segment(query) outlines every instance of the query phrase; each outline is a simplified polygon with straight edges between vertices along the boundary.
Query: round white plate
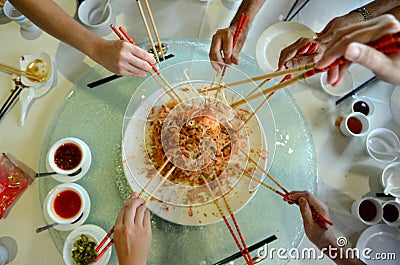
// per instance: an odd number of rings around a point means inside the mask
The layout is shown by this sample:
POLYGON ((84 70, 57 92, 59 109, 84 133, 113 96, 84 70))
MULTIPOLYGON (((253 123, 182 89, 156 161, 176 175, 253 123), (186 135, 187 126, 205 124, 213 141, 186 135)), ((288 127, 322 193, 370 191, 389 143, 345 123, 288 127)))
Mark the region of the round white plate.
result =
POLYGON ((303 24, 291 21, 277 23, 269 27, 262 33, 257 42, 256 49, 256 59, 259 66, 264 72, 269 72, 277 70, 278 62, 281 50, 285 48, 294 42, 301 37, 313 38, 315 34, 312 30, 303 24))
MULTIPOLYGON (((63 251, 63 259, 67 265, 75 265, 75 263, 71 256, 74 242, 83 234, 86 235, 97 243, 97 246, 101 241, 105 237, 107 233, 100 227, 95 225, 89 224, 85 225, 81 226, 70 233, 66 239, 64 244, 63 251)), ((104 254, 96 264, 97 265, 106 265, 111 257, 112 247, 110 247, 104 254)), ((107 241, 105 245, 107 245, 107 241)))
MULTIPOLYGON (((87 160, 82 166, 82 171, 78 174, 74 176, 69 176, 58 174, 51 175, 52 178, 60 182, 67 183, 69 183, 77 181, 83 177, 88 171, 91 165, 92 157, 91 152, 89 147, 86 143, 81 140, 77 138, 74 138, 74 140, 79 142, 86 150, 87 154, 87 160)), ((49 172, 53 171, 50 166, 48 161, 46 159, 46 168, 49 172)))
POLYGON ((393 120, 400 126, 400 86, 396 86, 393 91, 391 96, 390 103, 390 109, 392 116, 393 120))
MULTIPOLYGON (((59 224, 53 227, 55 229, 61 231, 69 231, 74 229, 78 227, 84 223, 88 217, 90 212, 91 205, 90 198, 86 190, 81 186, 75 183, 64 183, 55 187, 55 188, 60 187, 74 187, 82 192, 83 196, 83 200, 86 202, 86 206, 84 210, 83 211, 83 215, 81 219, 76 223, 72 224, 59 224)), ((46 205, 50 195, 54 189, 52 189, 46 196, 46 197, 43 204, 43 211, 44 217, 46 221, 48 224, 53 223, 53 222, 48 213, 47 212, 45 205, 46 205)))
POLYGON ((47 92, 52 86, 54 77, 54 64, 53 64, 49 54, 47 52, 43 52, 39 54, 24 55, 20 57, 20 68, 21 70, 25 70, 28 64, 36 59, 41 59, 47 63, 48 66, 49 64, 50 70, 50 75, 49 79, 45 82, 40 83, 31 81, 27 78, 23 76, 21 76, 21 81, 24 85, 35 88, 34 89, 34 98, 40 97, 41 96, 47 92))
POLYGON ((357 242, 356 246, 360 253, 360 259, 364 262, 368 264, 380 264, 385 265, 398 264, 398 257, 400 257, 400 230, 394 227, 389 226, 385 224, 377 224, 366 229, 360 236, 357 242), (377 258, 378 256, 383 257, 382 254, 387 256, 391 253, 395 253, 396 260, 381 260, 377 258), (369 252, 365 251, 367 248, 372 250, 369 252), (363 255, 363 250, 368 255, 363 255))
MULTIPOLYGON (((161 94, 162 90, 159 90, 144 101, 137 109, 129 121, 125 130, 122 144, 123 160, 127 162, 123 164, 124 172, 133 191, 140 192, 143 188, 143 183, 147 183, 148 179, 145 174, 146 170, 138 167, 138 165, 148 165, 146 158, 143 154, 147 154, 142 143, 145 136, 144 129, 147 115, 148 117, 149 108, 161 94)), ((179 205, 165 202, 165 200, 155 199, 147 202, 147 208, 160 217, 171 222, 184 225, 200 226, 214 223, 222 220, 219 210, 213 202, 192 206, 186 205, 179 205)), ((225 196, 230 205, 232 212, 236 212, 246 205, 254 194, 256 189, 260 185, 255 181, 250 180, 244 176, 238 182, 225 196)), ((257 118, 262 117, 267 120, 272 119, 266 108, 261 108, 255 119, 250 120, 248 126, 253 129, 254 133, 250 139, 250 146, 255 150, 268 150, 264 132, 261 131, 262 136, 256 133, 258 125, 264 123, 257 118)), ((218 204, 225 208, 223 198, 218 198, 218 204)), ((266 167, 267 161, 260 161, 260 166, 266 167)), ((154 187, 149 187, 150 190, 154 187)))

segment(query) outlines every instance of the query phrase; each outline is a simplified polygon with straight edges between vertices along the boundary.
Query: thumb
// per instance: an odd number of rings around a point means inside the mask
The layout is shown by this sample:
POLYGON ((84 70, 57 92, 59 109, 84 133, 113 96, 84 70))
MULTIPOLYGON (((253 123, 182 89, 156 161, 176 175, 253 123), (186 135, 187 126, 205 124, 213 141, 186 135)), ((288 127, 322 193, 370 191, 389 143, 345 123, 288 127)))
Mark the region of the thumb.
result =
POLYGON ((303 198, 305 197, 300 197, 298 200, 301 214, 302 216, 303 222, 306 224, 312 223, 313 221, 311 209, 309 206, 307 199, 303 198))
POLYGON ((344 56, 347 60, 358 63, 370 69, 378 75, 382 75, 390 70, 389 68, 392 64, 389 58, 384 54, 369 46, 359 43, 350 43, 346 49, 344 56))

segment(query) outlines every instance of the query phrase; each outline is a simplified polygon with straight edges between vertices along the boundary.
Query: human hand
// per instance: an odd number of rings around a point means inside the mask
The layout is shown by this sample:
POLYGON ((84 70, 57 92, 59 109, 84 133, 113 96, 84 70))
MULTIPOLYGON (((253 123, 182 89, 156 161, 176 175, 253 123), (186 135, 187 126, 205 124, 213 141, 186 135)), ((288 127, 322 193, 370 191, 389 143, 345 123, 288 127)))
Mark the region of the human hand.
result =
POLYGON ((307 237, 320 249, 324 248, 330 245, 336 246, 336 239, 331 229, 326 230, 319 225, 313 218, 312 209, 321 215, 330 220, 328 208, 323 204, 316 199, 312 194, 307 191, 294 191, 289 193, 288 194, 288 199, 298 202, 303 221, 304 229, 307 237))
POLYGON ((316 40, 321 43, 326 43, 330 41, 333 37, 336 31, 351 24, 352 24, 363 21, 363 17, 360 13, 354 12, 345 15, 333 18, 332 20, 328 22, 328 23, 321 32, 317 33, 317 38, 316 40))
POLYGON ((368 21, 344 27, 336 32, 333 38, 326 45, 326 52, 322 55, 318 55, 316 68, 324 68, 328 66, 338 58, 344 56, 349 62, 329 70, 328 73, 328 82, 334 85, 341 81, 345 71, 352 62, 356 62, 370 69, 382 80, 396 84, 400 84, 400 77, 398 73, 400 70, 400 52, 396 52, 388 54, 384 54, 364 44, 378 39, 388 34, 396 33, 400 31, 400 23, 393 15, 384 15, 368 21))
POLYGON ((137 193, 135 193, 130 196, 121 209, 116 219, 114 227, 114 237, 113 237, 118 259, 120 265, 145 265, 148 255, 149 255, 152 235, 151 229, 150 214, 146 209, 143 199, 139 198, 137 193))
POLYGON ((210 49, 209 53, 209 57, 211 61, 212 67, 218 72, 222 70, 224 64, 239 64, 239 54, 245 42, 247 36, 248 30, 247 26, 244 28, 239 37, 234 48, 233 45, 233 40, 235 33, 236 29, 236 25, 224 29, 220 29, 213 35, 210 49))
POLYGON ((111 41, 102 39, 95 49, 94 48, 94 53, 90 57, 107 69, 112 72, 118 75, 124 75, 141 77, 145 77, 147 72, 151 72, 152 70, 151 64, 152 65, 156 63, 153 55, 147 52, 139 47, 132 44, 126 41, 119 40, 115 40, 111 41))
POLYGON ((311 63, 314 63, 316 57, 319 53, 323 53, 324 49, 324 46, 316 42, 311 38, 306 38, 302 37, 281 51, 280 56, 278 62, 278 70, 282 70, 288 68, 292 68, 311 63), (304 54, 308 52, 306 51, 302 52, 302 49, 310 43, 316 43, 316 48, 309 54, 304 54))

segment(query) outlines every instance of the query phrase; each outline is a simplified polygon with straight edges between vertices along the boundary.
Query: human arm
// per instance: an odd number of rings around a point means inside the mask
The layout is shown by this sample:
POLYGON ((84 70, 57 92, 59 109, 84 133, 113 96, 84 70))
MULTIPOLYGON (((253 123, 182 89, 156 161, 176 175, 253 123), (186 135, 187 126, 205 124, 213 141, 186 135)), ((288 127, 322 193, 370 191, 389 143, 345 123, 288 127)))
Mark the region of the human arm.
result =
POLYGON ((232 63, 238 65, 239 63, 239 54, 244 44, 248 34, 248 32, 255 17, 259 10, 262 6, 266 0, 243 0, 240 6, 230 24, 228 28, 218 29, 213 36, 209 53, 209 57, 212 62, 219 62, 217 63, 212 63, 213 67, 218 71, 219 71, 223 68, 218 63, 232 64, 232 63), (233 47, 233 38, 242 13, 248 16, 248 21, 246 25, 240 35, 234 48, 233 47))
POLYGON ((152 237, 151 226, 150 213, 147 211, 143 200, 137 197, 137 193, 130 196, 121 209, 115 222, 114 229, 114 243, 120 265, 145 265, 150 251, 151 241, 152 237))
MULTIPOLYGON (((321 32, 316 34, 318 38, 314 39, 310 39, 302 38, 281 51, 278 66, 279 70, 286 68, 291 68, 310 63, 315 63, 318 55, 322 54, 325 50, 325 43, 329 42, 340 28, 344 27, 364 21, 364 16, 359 12, 354 11, 334 18, 327 24, 321 32), (314 42, 314 41, 318 43, 318 48, 310 55, 294 58, 295 54, 309 41, 314 42)), ((386 13, 398 13, 398 7, 400 4, 400 0, 376 0, 362 6, 368 11, 372 18, 379 16, 386 13)))
POLYGON ((306 191, 293 191, 288 194, 288 198, 298 202, 306 235, 320 250, 337 264, 342 265, 363 265, 364 263, 356 257, 345 257, 345 255, 340 255, 340 253, 346 253, 346 246, 339 246, 336 238, 331 228, 324 229, 314 221, 311 208, 320 214, 329 219, 329 212, 327 207, 316 199, 312 194, 306 191))
POLYGON ((38 0, 34 1, 26 0, 11 0, 10 2, 21 12, 39 27, 54 37, 66 43, 87 55, 92 59, 103 66, 110 71, 116 74, 123 75, 132 75, 142 77, 146 76, 146 72, 150 72, 152 69, 149 63, 154 64, 155 60, 152 55, 142 49, 127 42, 119 40, 112 41, 104 39, 87 29, 71 17, 59 6, 52 0, 38 0))
POLYGON ((341 81, 344 72, 352 62, 358 63, 372 70, 380 79, 397 85, 400 84, 400 77, 398 74, 400 70, 400 52, 395 52, 388 54, 384 54, 364 44, 379 39, 385 35, 400 32, 400 23, 393 15, 384 15, 368 21, 348 26, 338 30, 333 39, 327 43, 325 54, 317 56, 316 68, 323 68, 329 66, 333 61, 342 56, 349 61, 349 62, 334 68, 328 71, 328 82, 334 85, 341 81))

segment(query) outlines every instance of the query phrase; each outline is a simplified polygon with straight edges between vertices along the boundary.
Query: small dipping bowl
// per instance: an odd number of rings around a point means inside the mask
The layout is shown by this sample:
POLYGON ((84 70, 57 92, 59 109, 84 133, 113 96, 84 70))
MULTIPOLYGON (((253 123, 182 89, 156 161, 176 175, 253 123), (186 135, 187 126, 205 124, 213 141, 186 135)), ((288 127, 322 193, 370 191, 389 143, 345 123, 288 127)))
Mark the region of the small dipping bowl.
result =
POLYGON ((89 13, 96 8, 99 4, 100 3, 96 0, 84 0, 80 5, 78 9, 78 17, 79 19, 87 28, 92 29, 100 29, 106 26, 108 27, 110 23, 112 11, 111 6, 110 4, 107 4, 105 13, 103 19, 103 20, 96 24, 93 24, 89 22, 89 13))
POLYGON ((361 113, 355 112, 353 112, 346 116, 344 120, 340 123, 340 129, 343 135, 347 136, 348 137, 361 137, 365 136, 368 132, 370 127, 370 122, 368 118, 368 117, 361 113))
POLYGON ((77 184, 60 184, 51 190, 48 195, 48 199, 46 203, 46 209, 50 219, 56 223, 61 224, 69 224, 75 221, 82 215, 84 210, 86 206, 86 202, 84 199, 84 195, 81 190, 77 186, 77 184))
POLYGON ((48 153, 48 163, 51 169, 55 172, 62 175, 67 175, 72 174, 76 172, 81 169, 84 163, 86 162, 88 154, 83 141, 77 138, 70 137, 58 140, 50 149, 48 153))
POLYGON ((324 72, 320 75, 320 84, 323 90, 330 95, 339 97, 343 96, 353 89, 353 78, 351 73, 347 70, 344 74, 343 80, 342 81, 340 85, 334 86, 330 85, 327 81, 327 74, 328 73, 324 72))
POLYGON ((396 187, 398 186, 399 188, 395 188, 390 191, 389 190, 389 194, 395 197, 400 197, 400 166, 400 162, 394 162, 387 165, 382 172, 381 176, 381 180, 380 183, 383 189, 385 189, 387 185, 389 176, 391 176, 392 174, 391 180, 392 184, 396 187))
POLYGON ((363 96, 359 97, 356 97, 353 101, 351 107, 351 111, 354 112, 358 112, 362 113, 368 117, 372 117, 374 115, 375 111, 375 106, 373 102, 370 98, 363 96))
POLYGON ((368 154, 374 159, 380 162, 384 162, 387 163, 393 162, 397 157, 398 156, 387 154, 389 155, 379 154, 377 153, 372 150, 371 149, 372 142, 374 138, 379 139, 378 141, 383 141, 389 146, 393 148, 393 149, 400 150, 400 142, 398 136, 392 131, 386 128, 376 128, 368 134, 366 141, 366 149, 368 154))

